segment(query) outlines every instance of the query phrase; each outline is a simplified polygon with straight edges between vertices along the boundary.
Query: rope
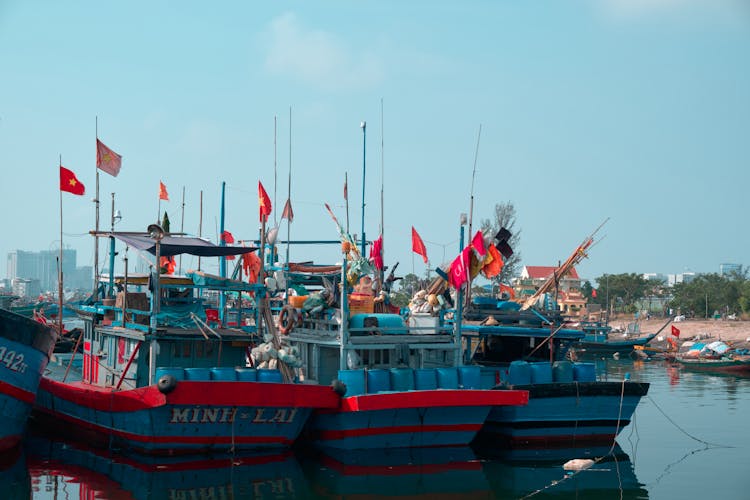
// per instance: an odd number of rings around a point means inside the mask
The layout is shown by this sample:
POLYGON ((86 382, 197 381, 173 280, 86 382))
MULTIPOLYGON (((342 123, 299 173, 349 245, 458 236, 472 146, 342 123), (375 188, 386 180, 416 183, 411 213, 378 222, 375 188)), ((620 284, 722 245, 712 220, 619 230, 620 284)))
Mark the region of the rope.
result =
POLYGON ((665 418, 684 434, 690 438, 709 447, 726 448, 734 448, 734 446, 725 445, 712 443, 706 441, 698 438, 692 435, 686 431, 681 427, 661 409, 651 397, 647 395, 648 398, 665 418))

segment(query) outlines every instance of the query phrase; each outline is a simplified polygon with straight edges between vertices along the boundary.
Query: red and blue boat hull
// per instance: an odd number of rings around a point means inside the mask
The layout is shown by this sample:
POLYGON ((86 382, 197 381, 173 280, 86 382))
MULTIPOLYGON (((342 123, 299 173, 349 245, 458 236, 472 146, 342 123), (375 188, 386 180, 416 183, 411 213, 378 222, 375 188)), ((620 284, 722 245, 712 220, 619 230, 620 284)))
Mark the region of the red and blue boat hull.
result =
POLYGON ((529 401, 527 406, 499 406, 492 409, 482 430, 482 439, 500 440, 511 446, 541 447, 554 446, 573 446, 612 443, 619 432, 628 425, 641 397, 647 394, 649 384, 637 382, 570 382, 513 386, 513 389, 529 390, 529 401))
POLYGON ((37 391, 42 373, 46 367, 56 340, 56 333, 48 327, 30 319, 0 308, 0 418, 2 422, 0 429, 0 451, 16 447, 23 436, 37 391))
POLYGON ((476 437, 492 408, 497 405, 524 405, 528 400, 528 393, 520 390, 499 391, 483 390, 439 390, 387 392, 354 396, 342 398, 340 407, 335 410, 321 410, 316 412, 312 421, 312 432, 316 443, 321 446, 347 450, 421 447, 466 446, 476 437))
POLYGON ((43 427, 51 429, 64 423, 81 437, 99 446, 128 449, 149 454, 179 454, 209 451, 221 452, 243 450, 287 448, 296 440, 314 408, 337 408, 340 399, 330 387, 309 385, 259 382, 179 381, 172 392, 164 395, 155 385, 131 390, 115 390, 96 387, 81 382, 61 383, 45 377, 41 382, 34 412, 43 427))

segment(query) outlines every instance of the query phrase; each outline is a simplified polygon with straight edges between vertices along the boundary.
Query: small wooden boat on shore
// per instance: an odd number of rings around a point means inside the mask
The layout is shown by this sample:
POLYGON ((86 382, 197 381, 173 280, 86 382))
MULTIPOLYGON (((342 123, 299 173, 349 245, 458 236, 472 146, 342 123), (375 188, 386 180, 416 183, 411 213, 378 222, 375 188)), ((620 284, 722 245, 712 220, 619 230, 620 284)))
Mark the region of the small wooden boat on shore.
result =
POLYGON ((708 344, 700 343, 690 343, 682 348, 674 357, 674 362, 686 369, 698 371, 743 374, 750 374, 750 354, 745 350, 733 349, 722 341, 716 341, 708 344))

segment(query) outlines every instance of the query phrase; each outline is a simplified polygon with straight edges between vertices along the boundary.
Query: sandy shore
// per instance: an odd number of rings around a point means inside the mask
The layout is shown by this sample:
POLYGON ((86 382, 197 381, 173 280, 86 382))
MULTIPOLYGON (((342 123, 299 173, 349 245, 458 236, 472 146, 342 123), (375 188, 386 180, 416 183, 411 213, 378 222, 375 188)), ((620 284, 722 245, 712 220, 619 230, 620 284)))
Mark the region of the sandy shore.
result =
MULTIPOLYGON (((666 338, 671 336, 671 325, 673 325, 680 331, 679 340, 683 341, 690 340, 722 340, 736 347, 750 347, 750 321, 690 319, 678 322, 674 322, 662 329, 653 344, 658 346, 662 342, 666 342, 666 338)), ((655 333, 663 326, 666 320, 662 318, 651 318, 653 319, 640 321, 640 332, 645 333, 655 333)), ((632 320, 620 319, 614 319, 609 322, 612 327, 625 326, 632 320)))

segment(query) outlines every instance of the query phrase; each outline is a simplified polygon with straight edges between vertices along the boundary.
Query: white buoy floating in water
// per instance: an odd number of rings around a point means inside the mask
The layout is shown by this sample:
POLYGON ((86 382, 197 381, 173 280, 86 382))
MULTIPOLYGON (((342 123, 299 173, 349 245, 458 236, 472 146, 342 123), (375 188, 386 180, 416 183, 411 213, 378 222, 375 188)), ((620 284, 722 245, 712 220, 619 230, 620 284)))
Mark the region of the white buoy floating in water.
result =
POLYGON ((594 460, 590 459, 573 459, 566 462, 563 466, 563 470, 573 471, 584 470, 589 468, 595 464, 594 460))

